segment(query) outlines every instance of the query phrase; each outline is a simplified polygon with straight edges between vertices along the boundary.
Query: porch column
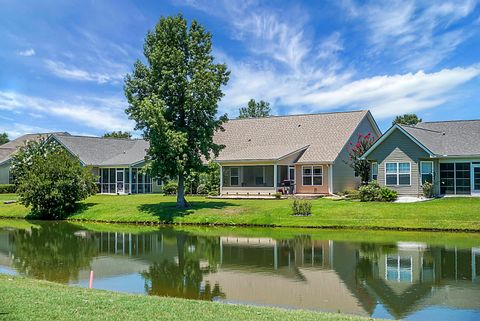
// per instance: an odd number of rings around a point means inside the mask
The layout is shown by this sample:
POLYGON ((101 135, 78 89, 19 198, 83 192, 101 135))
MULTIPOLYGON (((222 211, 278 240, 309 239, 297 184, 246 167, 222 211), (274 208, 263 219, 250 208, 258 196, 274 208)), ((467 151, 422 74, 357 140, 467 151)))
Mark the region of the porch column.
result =
POLYGON ((220 190, 220 195, 224 194, 223 193, 222 191, 223 185, 223 169, 221 164, 220 167, 220 188, 219 186, 220 190))
POLYGON ((278 175, 277 170, 277 164, 274 164, 274 189, 276 193, 277 191, 277 186, 278 188, 277 184, 278 186, 277 181, 278 180, 277 173, 278 175))
POLYGON ((129 168, 129 193, 132 194, 133 194, 132 191, 132 169, 130 165, 129 168))
POLYGON ((333 194, 333 166, 332 164, 328 164, 328 190, 329 194, 333 194))

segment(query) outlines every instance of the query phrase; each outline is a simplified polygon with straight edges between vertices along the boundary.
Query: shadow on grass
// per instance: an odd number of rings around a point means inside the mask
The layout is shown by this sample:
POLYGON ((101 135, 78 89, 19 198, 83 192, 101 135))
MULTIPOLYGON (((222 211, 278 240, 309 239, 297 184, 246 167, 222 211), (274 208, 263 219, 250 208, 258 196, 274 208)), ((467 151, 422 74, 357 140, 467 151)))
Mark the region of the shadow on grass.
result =
POLYGON ((182 217, 187 215, 192 214, 197 210, 209 209, 212 210, 219 210, 226 209, 230 207, 240 206, 239 205, 225 201, 209 201, 207 202, 189 202, 189 206, 185 209, 180 209, 176 207, 176 202, 164 202, 156 204, 143 204, 138 206, 138 209, 142 212, 147 213, 157 218, 164 223, 172 223, 175 217, 182 217))

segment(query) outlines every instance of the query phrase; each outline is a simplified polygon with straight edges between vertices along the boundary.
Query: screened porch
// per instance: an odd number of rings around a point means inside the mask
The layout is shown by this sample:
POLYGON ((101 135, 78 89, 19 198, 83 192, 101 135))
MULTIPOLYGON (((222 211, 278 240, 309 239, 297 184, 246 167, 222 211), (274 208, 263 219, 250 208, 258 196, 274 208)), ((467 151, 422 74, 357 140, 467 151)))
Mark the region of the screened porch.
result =
POLYGON ((131 194, 152 193, 152 178, 147 174, 142 173, 140 168, 129 168, 100 168, 100 176, 98 185, 99 189, 99 193, 106 194, 131 194))

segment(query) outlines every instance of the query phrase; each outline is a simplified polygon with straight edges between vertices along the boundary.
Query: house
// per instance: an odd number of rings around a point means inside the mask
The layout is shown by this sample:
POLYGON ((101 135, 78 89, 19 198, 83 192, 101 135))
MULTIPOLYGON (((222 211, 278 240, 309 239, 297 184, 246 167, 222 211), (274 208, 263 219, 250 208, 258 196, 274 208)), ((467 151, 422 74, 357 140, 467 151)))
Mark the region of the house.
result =
POLYGON ((12 177, 10 173, 10 165, 11 159, 14 154, 20 147, 24 146, 27 142, 32 141, 38 141, 42 139, 47 139, 50 135, 54 134, 58 134, 69 135, 65 132, 60 133, 43 133, 29 134, 23 135, 0 146, 0 184, 7 184, 12 183, 12 177))
POLYGON ((480 195, 480 120, 465 120, 459 121, 422 122, 414 126, 400 125, 393 125, 362 157, 372 162, 372 179, 377 180, 381 186, 387 186, 395 190, 401 195, 410 195, 415 196, 422 195, 422 183, 431 182, 434 186, 434 193, 438 195, 480 195))
POLYGON ((10 174, 10 161, 15 152, 22 146, 29 141, 44 139, 53 140, 58 143, 74 156, 78 158, 82 165, 91 167, 93 172, 98 178, 99 193, 110 194, 130 194, 160 192, 161 188, 159 183, 156 179, 152 179, 148 174, 144 174, 141 170, 145 162, 146 151, 149 145, 147 141, 140 139, 129 139, 107 138, 71 135, 65 132, 55 133, 29 134, 20 137, 6 144, 0 146, 0 184, 12 183, 12 178, 10 174))
POLYGON ((108 138, 57 134, 53 134, 48 138, 57 142, 73 155, 77 157, 83 166, 90 166, 94 174, 99 177, 98 183, 99 189, 99 193, 108 194, 137 194, 145 193, 160 192, 160 185, 158 179, 152 179, 149 175, 142 172, 141 170, 145 163, 146 150, 149 146, 148 142, 142 139, 108 138))
POLYGON ((360 111, 338 112, 240 119, 231 120, 223 125, 225 130, 216 133, 215 142, 225 146, 216 160, 221 166, 221 195, 259 195, 272 194, 282 189, 288 189, 298 194, 330 194, 358 187, 360 180, 346 162, 349 158, 348 151, 351 142, 356 142, 359 134, 371 133, 376 139, 382 134, 369 111, 360 111))

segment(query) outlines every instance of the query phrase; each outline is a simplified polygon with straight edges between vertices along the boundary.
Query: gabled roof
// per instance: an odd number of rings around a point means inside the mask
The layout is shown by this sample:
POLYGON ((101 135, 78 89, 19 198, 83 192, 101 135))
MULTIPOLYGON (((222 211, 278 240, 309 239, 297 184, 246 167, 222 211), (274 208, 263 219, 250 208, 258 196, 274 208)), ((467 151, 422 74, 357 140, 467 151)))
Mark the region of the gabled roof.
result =
POLYGON ((216 133, 214 139, 217 144, 222 144, 226 146, 220 153, 217 161, 221 162, 230 161, 274 160, 281 159, 287 155, 304 150, 296 163, 309 163, 332 162, 336 159, 342 149, 365 117, 369 117, 373 127, 380 133, 368 110, 357 111, 281 116, 274 116, 262 118, 251 118, 230 120, 223 125, 225 131, 216 133))
POLYGON ((367 158, 393 131, 398 130, 402 132, 420 147, 426 151, 431 157, 445 157, 480 156, 480 146, 478 142, 480 141, 480 120, 464 120, 460 121, 424 122, 413 125, 393 125, 361 158, 367 158))
POLYGON ((109 166, 130 165, 142 162, 146 155, 146 151, 149 146, 147 141, 140 139, 105 138, 84 136, 62 135, 51 135, 57 141, 71 153, 79 158, 84 165, 103 166, 109 166))
POLYGON ((50 135, 55 134, 70 135, 66 132, 56 132, 54 133, 41 133, 27 134, 23 135, 0 146, 0 164, 1 164, 9 160, 18 149, 23 146, 29 141, 37 141, 41 139, 47 139, 50 135))

